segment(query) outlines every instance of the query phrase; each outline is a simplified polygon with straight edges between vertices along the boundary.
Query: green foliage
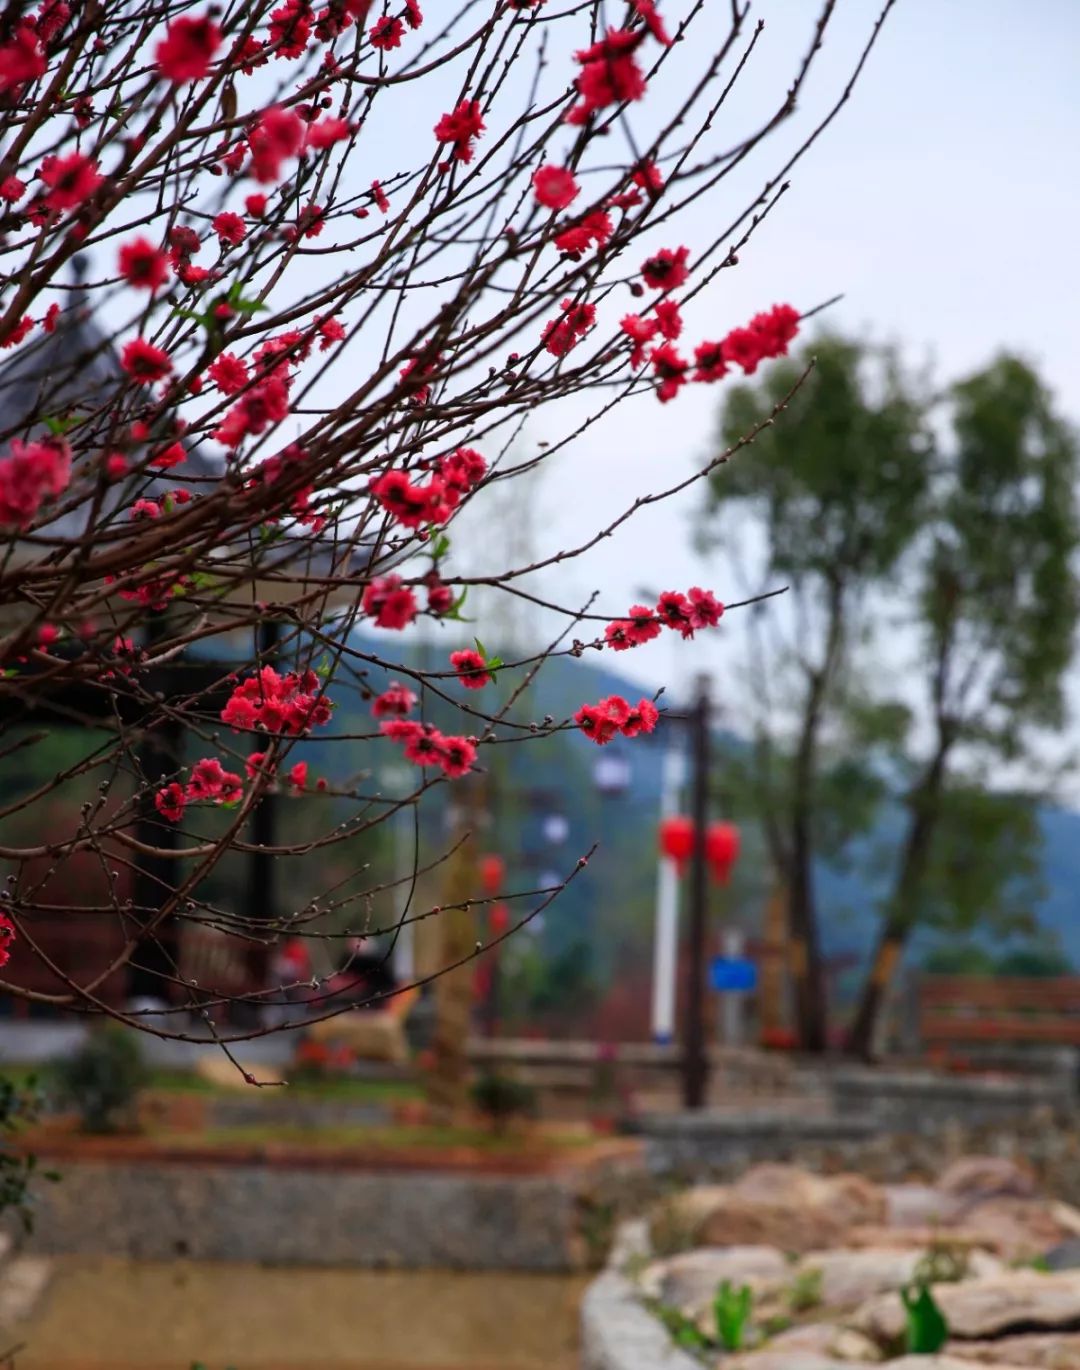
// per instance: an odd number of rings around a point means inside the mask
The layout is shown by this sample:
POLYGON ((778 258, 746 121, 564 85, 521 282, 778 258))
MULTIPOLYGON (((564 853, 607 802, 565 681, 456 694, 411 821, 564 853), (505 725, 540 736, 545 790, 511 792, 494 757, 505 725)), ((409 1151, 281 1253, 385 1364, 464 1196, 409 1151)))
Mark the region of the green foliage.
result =
POLYGON ((54 1182, 60 1178, 55 1171, 38 1171, 36 1157, 14 1147, 15 1138, 22 1129, 36 1121, 41 1109, 42 1097, 35 1078, 31 1076, 22 1081, 0 1077, 0 1214, 14 1212, 26 1233, 32 1232, 34 1195, 32 1186, 37 1177, 54 1182))
MULTIPOLYGON (((1080 541, 1078 441, 1028 364, 1007 355, 937 394, 902 369, 894 352, 825 335, 755 383, 732 388, 721 415, 719 437, 725 448, 771 414, 813 356, 814 368, 781 417, 711 477, 701 541, 724 551, 755 588, 789 587, 791 594, 758 610, 747 622, 747 680, 754 739, 733 775, 741 813, 759 822, 774 870, 789 889, 810 889, 797 905, 799 918, 813 920, 813 862, 824 859, 837 868, 865 861, 887 888, 880 907, 891 945, 900 946, 915 923, 961 932, 976 926, 1004 935, 1031 932, 1030 912, 1042 894, 1038 795, 1002 792, 1002 767, 1026 764, 1053 784, 1039 730, 1060 729, 1065 717, 1064 676, 1072 655, 1080 602, 1071 566, 1080 541), (911 640, 909 670, 899 656, 911 640)), ((881 997, 869 983, 858 1029, 866 1044, 881 997)))
POLYGON ((807 1312, 821 1305, 823 1297, 823 1271, 816 1267, 807 1267, 796 1275, 786 1292, 786 1300, 793 1313, 807 1312))
POLYGON ((473 1102, 477 1109, 497 1126, 503 1126, 514 1117, 535 1117, 538 1110, 538 1097, 535 1088, 508 1075, 493 1071, 485 1071, 479 1075, 471 1090, 473 1102))
POLYGON ((654 1310, 678 1347, 693 1352, 700 1352, 709 1349, 709 1340, 693 1321, 677 1309, 668 1305, 660 1304, 654 1306, 654 1310))
POLYGON ((900 1292, 907 1318, 906 1347, 909 1354, 935 1354, 944 1344, 948 1338, 948 1324, 926 1283, 903 1287, 900 1292))
POLYGON ((733 1351, 741 1348, 752 1309, 752 1292, 749 1286, 744 1285, 736 1289, 725 1279, 720 1285, 712 1302, 718 1341, 726 1350, 733 1351))
POLYGON ((138 1093, 148 1078, 135 1034, 110 1023, 93 1031, 80 1049, 55 1067, 55 1077, 61 1099, 77 1108, 84 1131, 97 1133, 113 1131, 127 1122, 138 1093))
POLYGON ((964 1245, 943 1239, 931 1244, 918 1262, 913 1273, 912 1285, 916 1287, 944 1283, 954 1283, 966 1279, 970 1271, 970 1252, 964 1245))

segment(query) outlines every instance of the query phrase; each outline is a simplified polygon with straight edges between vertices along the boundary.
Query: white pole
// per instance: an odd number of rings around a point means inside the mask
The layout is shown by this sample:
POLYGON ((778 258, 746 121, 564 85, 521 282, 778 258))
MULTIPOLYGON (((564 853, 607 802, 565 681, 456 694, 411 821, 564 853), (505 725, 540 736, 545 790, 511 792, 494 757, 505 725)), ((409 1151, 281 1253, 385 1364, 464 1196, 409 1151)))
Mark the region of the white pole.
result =
MULTIPOLYGON (((721 996, 721 1012, 723 1043, 730 1048, 742 1045, 742 1022, 745 991, 726 991, 721 996)), ((722 944, 724 958, 741 959, 745 951, 745 935, 740 929, 728 929, 723 932, 722 944)))
MULTIPOLYGON (((654 1041, 669 1043, 674 1037, 678 924, 678 873, 674 862, 661 855, 658 864, 652 995, 652 1028, 654 1041)), ((660 810, 661 820, 676 815, 685 768, 682 753, 674 748, 668 748, 663 759, 660 810)))

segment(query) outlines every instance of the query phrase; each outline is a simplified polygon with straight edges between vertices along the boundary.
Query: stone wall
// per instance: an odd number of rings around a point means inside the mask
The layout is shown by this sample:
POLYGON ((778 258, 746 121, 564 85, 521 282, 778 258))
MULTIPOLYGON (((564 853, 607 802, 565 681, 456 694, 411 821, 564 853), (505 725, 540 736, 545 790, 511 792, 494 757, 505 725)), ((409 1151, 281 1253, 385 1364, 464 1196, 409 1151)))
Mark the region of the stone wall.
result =
POLYGON ((61 1183, 43 1187, 30 1248, 33 1252, 115 1255, 151 1260, 185 1257, 197 1260, 400 1268, 496 1269, 530 1271, 564 1271, 585 1268, 590 1255, 587 1210, 588 1187, 579 1176, 561 1174, 521 1176, 413 1171, 373 1172, 257 1165, 71 1162, 57 1162, 61 1183))

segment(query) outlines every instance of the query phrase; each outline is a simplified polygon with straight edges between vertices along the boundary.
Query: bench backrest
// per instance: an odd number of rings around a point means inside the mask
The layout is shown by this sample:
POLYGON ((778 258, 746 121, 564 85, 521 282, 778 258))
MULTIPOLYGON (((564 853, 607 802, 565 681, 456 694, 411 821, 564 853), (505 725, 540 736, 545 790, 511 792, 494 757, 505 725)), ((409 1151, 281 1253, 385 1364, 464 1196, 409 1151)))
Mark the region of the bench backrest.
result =
POLYGON ((1028 978, 993 978, 969 976, 925 976, 919 984, 919 1029, 922 1042, 1019 1042, 1080 1045, 1080 977, 1028 978))

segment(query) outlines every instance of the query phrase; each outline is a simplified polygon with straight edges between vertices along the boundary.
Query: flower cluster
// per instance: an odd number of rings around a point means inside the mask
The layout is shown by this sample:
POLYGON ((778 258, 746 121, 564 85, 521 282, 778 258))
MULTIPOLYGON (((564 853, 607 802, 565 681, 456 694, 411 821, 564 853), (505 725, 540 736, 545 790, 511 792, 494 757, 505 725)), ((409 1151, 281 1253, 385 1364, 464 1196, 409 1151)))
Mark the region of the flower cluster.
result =
POLYGON ((415 483, 404 470, 391 470, 372 480, 368 488, 385 510, 406 528, 414 528, 445 523, 458 506, 463 496, 469 493, 483 477, 487 469, 485 459, 472 448, 461 447, 437 459, 431 473, 423 484, 415 483))
POLYGON ((162 817, 171 822, 180 822, 188 803, 209 802, 219 805, 233 805, 241 800, 243 792, 243 782, 240 776, 224 769, 218 758, 202 758, 192 767, 189 781, 186 786, 175 780, 158 790, 155 796, 155 806, 162 817))
POLYGON ((612 695, 592 705, 583 705, 573 717, 582 732, 598 745, 604 745, 618 734, 628 737, 634 737, 641 733, 652 733, 660 716, 656 707, 650 700, 642 699, 634 707, 620 695, 612 695))
POLYGON ((270 733, 297 735, 308 733, 312 727, 324 725, 330 721, 333 706, 324 693, 318 676, 311 671, 281 675, 271 666, 264 666, 254 675, 237 685, 221 714, 222 720, 238 730, 258 728, 270 733))
POLYGON ((71 474, 71 452, 67 443, 59 437, 27 443, 12 438, 10 456, 0 463, 0 525, 28 528, 47 498, 59 496, 67 488, 71 474))
POLYGON ((381 734, 403 745, 403 753, 406 759, 420 766, 436 766, 449 778, 458 778, 469 772, 476 758, 477 751, 474 739, 461 736, 447 736, 430 724, 404 718, 391 718, 380 725, 381 734))
MULTIPOLYGON (((798 332, 800 315, 791 305, 781 304, 755 316, 748 326, 733 329, 720 341, 704 341, 695 348, 694 362, 687 361, 673 344, 682 332, 682 322, 677 303, 661 299, 650 315, 629 314, 620 321, 620 328, 632 343, 630 362, 635 369, 645 363, 646 345, 659 335, 666 340, 649 351, 648 358, 659 382, 657 393, 662 404, 674 398, 687 381, 711 383, 723 378, 731 365, 738 365, 747 374, 752 374, 761 361, 784 355, 798 332)), ((675 264, 666 270, 686 270, 679 266, 677 254, 667 253, 675 264)), ((654 263, 663 257, 662 253, 649 260, 654 263)))
POLYGON ((654 609, 641 605, 632 605, 625 618, 612 621, 605 629, 606 645, 617 651, 624 651, 658 637, 664 627, 678 630, 684 639, 693 638, 695 630, 717 626, 725 608, 710 591, 692 586, 686 594, 675 591, 666 591, 660 597, 654 609))
POLYGON ((371 581, 365 589, 361 601, 364 612, 374 619, 376 626, 397 630, 402 630, 412 622, 419 611, 415 593, 411 588, 403 584, 400 575, 388 574, 371 581))
POLYGON ((0 969, 10 961, 11 945, 15 939, 16 931, 13 923, 8 915, 0 912, 0 969))
POLYGON ((481 136, 485 128, 479 100, 465 99, 461 100, 452 112, 443 114, 433 130, 438 142, 450 145, 452 158, 466 164, 472 160, 474 140, 481 136))
POLYGON ((576 303, 569 297, 561 302, 562 313, 559 318, 546 322, 542 334, 542 340, 547 351, 557 357, 563 357, 594 326, 596 319, 596 306, 590 303, 576 303))

